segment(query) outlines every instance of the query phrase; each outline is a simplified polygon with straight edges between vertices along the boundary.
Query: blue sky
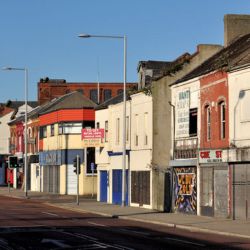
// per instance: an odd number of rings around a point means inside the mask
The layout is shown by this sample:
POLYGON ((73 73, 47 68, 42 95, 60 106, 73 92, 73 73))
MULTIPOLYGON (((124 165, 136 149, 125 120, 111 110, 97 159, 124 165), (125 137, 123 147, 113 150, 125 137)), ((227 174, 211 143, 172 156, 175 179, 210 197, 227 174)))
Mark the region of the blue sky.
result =
MULTIPOLYGON (((123 41, 116 39, 81 39, 76 36, 81 33, 86 33, 100 35, 126 35, 128 40, 127 55, 127 81, 133 82, 137 81, 137 65, 140 60, 157 60, 168 61, 176 58, 185 52, 195 53, 197 44, 223 44, 224 29, 223 18, 224 14, 250 14, 250 1, 245 0, 145 0, 22 0, 2 0, 0 6, 0 21, 1 25, 0 40, 0 67, 8 66, 17 67, 27 67, 29 71, 29 100, 37 100, 37 82, 44 77, 64 79, 68 82, 96 82, 99 68, 101 82, 123 82, 123 41)), ((1 89, 0 94, 0 103, 9 100, 24 100, 24 73, 20 71, 1 71, 0 76, 1 89)))

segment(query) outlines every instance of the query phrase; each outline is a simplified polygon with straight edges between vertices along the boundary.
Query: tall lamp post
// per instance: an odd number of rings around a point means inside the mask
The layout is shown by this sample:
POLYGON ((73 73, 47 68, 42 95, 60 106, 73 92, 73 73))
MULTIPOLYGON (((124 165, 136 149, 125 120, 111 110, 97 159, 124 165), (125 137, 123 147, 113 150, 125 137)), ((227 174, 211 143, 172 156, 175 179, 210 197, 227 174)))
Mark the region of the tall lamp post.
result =
POLYGON ((126 86, 127 62, 127 37, 125 36, 113 36, 99 35, 81 34, 77 36, 81 38, 98 38, 119 39, 123 39, 124 47, 124 75, 123 94, 123 141, 123 148, 122 169, 122 206, 126 206, 126 86))
POLYGON ((24 71, 25 75, 25 147, 24 152, 25 156, 24 169, 25 187, 24 185, 25 198, 26 197, 28 196, 27 189, 27 155, 27 108, 28 90, 28 69, 26 68, 20 68, 8 67, 4 67, 3 70, 9 70, 24 71))

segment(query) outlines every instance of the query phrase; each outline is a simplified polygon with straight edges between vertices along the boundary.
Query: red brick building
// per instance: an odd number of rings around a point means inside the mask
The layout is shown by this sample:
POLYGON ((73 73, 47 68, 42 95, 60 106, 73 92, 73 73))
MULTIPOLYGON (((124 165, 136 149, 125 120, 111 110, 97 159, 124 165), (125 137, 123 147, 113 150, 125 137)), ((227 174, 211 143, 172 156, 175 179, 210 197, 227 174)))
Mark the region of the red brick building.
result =
MULTIPOLYGON (((69 82, 65 82, 67 81, 63 79, 53 79, 45 78, 40 80, 38 83, 38 101, 40 105, 49 101, 55 98, 66 94, 75 91, 81 92, 85 96, 96 103, 98 103, 98 85, 95 81, 95 83, 80 82, 82 83, 69 82)), ((123 83, 108 83, 101 82, 99 85, 99 102, 101 103, 123 92, 123 83)), ((137 83, 127 83, 127 88, 137 88, 137 83)))
POLYGON ((221 149, 229 147, 229 135, 228 112, 228 92, 227 73, 224 71, 218 71, 216 72, 205 76, 200 79, 200 99, 201 121, 200 148, 205 149, 221 149))

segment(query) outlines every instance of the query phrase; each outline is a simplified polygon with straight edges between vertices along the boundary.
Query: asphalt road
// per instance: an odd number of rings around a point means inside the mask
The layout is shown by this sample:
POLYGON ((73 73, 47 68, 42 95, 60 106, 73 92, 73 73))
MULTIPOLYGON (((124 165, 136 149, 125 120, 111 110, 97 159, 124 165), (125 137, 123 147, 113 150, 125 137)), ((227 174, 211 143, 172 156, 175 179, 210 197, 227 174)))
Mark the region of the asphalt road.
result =
POLYGON ((146 249, 243 249, 250 249, 250 240, 247 240, 201 233, 193 233, 188 231, 147 223, 143 223, 127 220, 101 216, 88 213, 81 213, 54 207, 45 204, 41 201, 37 201, 26 199, 19 199, 0 196, 0 249, 146 249))

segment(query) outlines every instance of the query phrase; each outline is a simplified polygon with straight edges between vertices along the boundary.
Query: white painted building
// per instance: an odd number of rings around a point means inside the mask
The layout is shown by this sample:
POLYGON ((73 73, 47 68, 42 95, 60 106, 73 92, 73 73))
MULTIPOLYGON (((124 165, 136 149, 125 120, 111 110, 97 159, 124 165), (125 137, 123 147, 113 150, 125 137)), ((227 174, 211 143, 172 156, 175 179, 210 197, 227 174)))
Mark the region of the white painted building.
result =
POLYGON ((131 96, 131 134, 130 132, 131 138, 130 165, 130 187, 131 193, 130 202, 131 206, 139 206, 147 208, 152 208, 152 165, 151 167, 152 155, 152 113, 153 105, 152 100, 152 96, 148 96, 141 92, 131 96))
POLYGON ((250 170, 250 120, 250 70, 249 63, 245 65, 234 69, 228 75, 229 101, 229 139, 230 147, 228 151, 228 159, 232 175, 231 184, 232 195, 231 197, 232 217, 235 219, 250 219, 250 208, 249 204, 250 198, 249 190, 250 170))
POLYGON ((171 86, 172 96, 171 102, 172 108, 172 133, 174 133, 172 145, 172 159, 169 164, 172 169, 172 174, 173 178, 171 199, 173 211, 178 212, 195 214, 199 214, 199 192, 200 192, 198 183, 199 177, 199 171, 197 158, 198 140, 200 136, 200 82, 198 77, 190 80, 181 82, 171 86))
MULTIPOLYGON (((126 203, 135 206, 141 206, 151 208, 152 200, 152 178, 151 173, 152 145, 152 97, 147 96, 143 93, 139 93, 131 96, 131 100, 126 101, 126 180, 127 186, 126 199, 126 203)), ((121 204, 122 200, 122 178, 123 158, 122 154, 123 150, 123 102, 112 104, 105 108, 96 110, 96 127, 105 129, 104 148, 96 148, 96 160, 98 175, 97 200, 115 204, 121 204)))

